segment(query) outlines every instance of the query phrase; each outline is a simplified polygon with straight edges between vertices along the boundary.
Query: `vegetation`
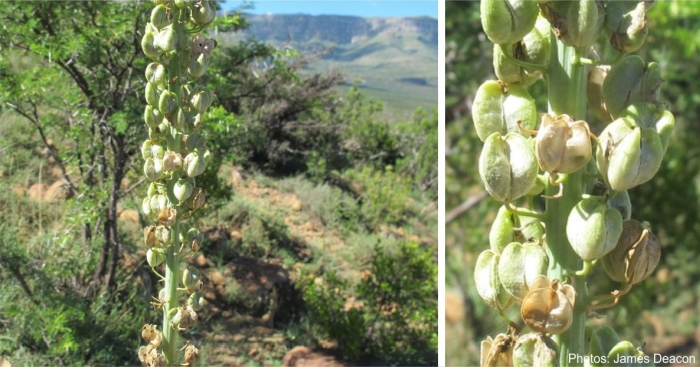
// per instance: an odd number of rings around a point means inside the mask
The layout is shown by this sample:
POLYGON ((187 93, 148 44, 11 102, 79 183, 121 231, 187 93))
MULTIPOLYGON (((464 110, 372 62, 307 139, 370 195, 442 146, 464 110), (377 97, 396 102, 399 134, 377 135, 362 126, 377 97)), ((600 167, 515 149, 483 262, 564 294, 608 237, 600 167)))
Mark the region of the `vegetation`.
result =
MULTIPOLYGON (((200 255, 182 259, 202 273, 206 307, 200 312, 198 326, 181 332, 181 339, 200 349, 202 365, 278 365, 285 352, 298 344, 324 349, 348 362, 374 361, 419 364, 437 364, 436 267, 437 207, 437 111, 416 110, 410 120, 398 121, 382 112, 381 102, 371 100, 354 88, 342 97, 333 88, 343 80, 338 74, 304 74, 300 70, 311 61, 289 50, 280 50, 253 40, 217 49, 201 81, 213 92, 212 106, 204 115, 203 131, 212 157, 196 183, 207 192, 206 210, 192 214, 204 237, 200 255), (336 333, 337 325, 318 315, 337 313, 362 319, 363 330, 356 346, 349 344, 336 333), (361 310, 314 302, 324 293, 308 288, 308 276, 331 285, 347 299, 363 305, 361 310)), ((134 2, 3 2, 0 39, 0 149, 6 158, 0 161, 0 229, 0 356, 17 365, 137 365, 142 326, 156 318, 159 312, 148 306, 161 288, 145 257, 143 229, 150 221, 139 211, 147 184, 143 178, 141 144, 148 134, 143 118, 146 60, 140 43, 154 4, 134 2)), ((239 12, 217 22, 220 31, 234 32, 248 25, 239 12)))
MULTIPOLYGON (((692 80, 695 70, 684 63, 698 62, 689 54, 698 42, 687 35, 689 29, 698 29, 698 13, 682 2, 657 3, 648 13, 649 36, 638 55, 647 60, 658 60, 664 80, 660 101, 676 118, 676 127, 668 145, 668 150, 656 175, 648 182, 629 190, 632 219, 649 221, 661 244, 661 257, 658 268, 647 279, 633 287, 614 308, 596 311, 605 319, 588 321, 585 326, 595 328, 602 322, 614 328, 620 338, 630 340, 636 346, 643 345, 644 354, 700 356, 700 349, 693 338, 696 329, 697 271, 686 259, 697 257, 696 229, 686 218, 696 218, 696 184, 698 171, 691 156, 697 135, 691 134, 697 121, 688 103, 698 95, 698 90, 686 80, 692 80), (670 24, 683 24, 682 30, 670 24), (684 164, 682 171, 677 164, 684 164)), ((492 79, 492 46, 483 33, 476 3, 447 3, 447 50, 447 170, 446 195, 448 224, 446 229, 447 273, 448 304, 447 347, 447 364, 478 364, 479 341, 506 330, 507 324, 495 310, 490 310, 476 292, 473 273, 477 257, 489 240, 488 233, 498 208, 495 201, 486 198, 476 165, 482 145, 472 126, 472 108, 477 88, 484 80, 492 79)), ((619 288, 599 265, 593 268, 587 279, 590 295, 607 293, 619 288)), ((535 100, 538 112, 546 110, 545 83, 537 81, 529 90, 535 100)), ((595 134, 599 134, 604 126, 591 108, 585 116, 595 134)), ((520 317, 518 312, 507 313, 512 320, 520 317)))

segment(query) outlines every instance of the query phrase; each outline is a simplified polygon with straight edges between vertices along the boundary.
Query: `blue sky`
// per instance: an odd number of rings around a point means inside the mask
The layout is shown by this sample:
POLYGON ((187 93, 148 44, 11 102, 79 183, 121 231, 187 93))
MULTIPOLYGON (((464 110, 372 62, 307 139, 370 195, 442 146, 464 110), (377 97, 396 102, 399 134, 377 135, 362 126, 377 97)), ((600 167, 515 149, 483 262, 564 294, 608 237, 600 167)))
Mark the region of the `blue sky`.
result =
MULTIPOLYGON (((247 1, 255 7, 246 11, 256 14, 296 14, 300 13, 314 15, 348 15, 364 17, 398 17, 425 16, 438 17, 438 0, 329 0, 312 0, 298 1, 276 0, 247 1)), ((221 6, 225 10, 235 9, 245 2, 228 0, 221 6)))

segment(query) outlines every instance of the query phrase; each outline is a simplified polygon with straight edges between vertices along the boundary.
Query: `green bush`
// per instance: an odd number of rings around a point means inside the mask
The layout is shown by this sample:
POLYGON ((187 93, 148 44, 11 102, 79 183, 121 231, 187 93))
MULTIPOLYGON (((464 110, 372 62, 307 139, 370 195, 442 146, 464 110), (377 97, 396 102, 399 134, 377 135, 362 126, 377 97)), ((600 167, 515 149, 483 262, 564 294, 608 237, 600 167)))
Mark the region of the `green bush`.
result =
POLYGON ((393 166, 386 166, 384 170, 377 170, 369 166, 365 166, 360 170, 347 170, 346 177, 350 180, 357 183, 361 186, 361 196, 362 200, 361 209, 361 215, 371 227, 376 227, 382 223, 398 225, 404 221, 408 199, 411 193, 412 182, 410 178, 405 177, 394 171, 393 166))
POLYGON ((437 266, 434 251, 414 243, 403 242, 390 252, 379 244, 375 248, 375 256, 370 268, 364 272, 362 278, 355 287, 347 280, 340 279, 335 272, 328 272, 322 279, 308 274, 299 275, 297 287, 302 291, 310 319, 320 326, 321 334, 317 339, 329 337, 337 341, 344 358, 356 362, 368 357, 380 357, 384 362, 417 365, 437 365, 437 266))

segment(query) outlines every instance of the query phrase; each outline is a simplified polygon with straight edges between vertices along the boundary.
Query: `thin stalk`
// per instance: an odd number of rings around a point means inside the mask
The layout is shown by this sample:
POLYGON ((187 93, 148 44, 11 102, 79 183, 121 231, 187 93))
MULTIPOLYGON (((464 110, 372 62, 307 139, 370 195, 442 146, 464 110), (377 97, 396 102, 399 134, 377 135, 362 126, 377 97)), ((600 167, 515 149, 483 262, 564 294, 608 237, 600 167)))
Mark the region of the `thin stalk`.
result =
MULTIPOLYGON (((172 309, 179 307, 178 293, 177 288, 180 278, 180 257, 177 250, 180 246, 179 236, 180 230, 180 220, 178 215, 175 222, 171 227, 172 245, 166 248, 165 275, 166 302, 163 308, 163 345, 162 349, 169 365, 177 364, 176 358, 177 354, 178 330, 170 326, 169 314, 172 309)), ((169 79, 168 90, 175 93, 180 100, 181 94, 181 70, 182 60, 179 52, 174 52, 171 57, 168 69, 169 79)), ((180 153, 180 134, 175 127, 170 126, 167 141, 167 150, 180 153)), ((178 179, 174 175, 166 180, 168 199, 176 208, 178 201, 173 194, 173 187, 178 179)), ((182 33, 184 25, 178 21, 181 11, 174 7, 173 27, 177 35, 182 33)))
MULTIPOLYGON (((565 281, 576 289, 576 298, 572 326, 564 333, 558 336, 560 366, 565 367, 570 365, 568 359, 569 354, 585 355, 585 306, 587 302, 588 294, 585 278, 575 274, 584 264, 573 250, 566 235, 566 223, 570 212, 580 199, 583 192, 583 173, 578 171, 570 174, 568 179, 562 183, 562 196, 554 198, 546 198, 544 218, 546 231, 547 251, 550 259, 549 278, 565 281)), ((552 34, 551 43, 551 58, 548 75, 548 88, 549 112, 556 115, 567 114, 576 119, 585 119, 586 109, 586 77, 584 67, 580 62, 580 51, 564 45, 552 34)), ((556 195, 561 187, 547 181, 545 192, 548 196, 556 195)))

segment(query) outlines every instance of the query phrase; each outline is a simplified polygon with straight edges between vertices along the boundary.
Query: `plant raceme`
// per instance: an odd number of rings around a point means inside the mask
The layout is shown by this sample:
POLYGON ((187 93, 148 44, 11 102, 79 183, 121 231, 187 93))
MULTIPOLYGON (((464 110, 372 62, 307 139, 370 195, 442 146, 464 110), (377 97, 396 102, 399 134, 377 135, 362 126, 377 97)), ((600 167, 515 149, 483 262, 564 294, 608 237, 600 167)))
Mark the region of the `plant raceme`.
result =
POLYGON ((216 42, 199 34, 216 17, 215 2, 206 0, 156 0, 141 43, 144 54, 152 60, 146 69, 144 120, 149 130, 149 138, 143 142, 141 151, 144 161, 144 175, 150 183, 141 209, 151 223, 144 231, 144 242, 147 248, 147 261, 155 273, 164 280, 164 287, 152 304, 164 314, 160 330, 157 325, 144 324, 141 336, 148 344, 138 350, 139 361, 148 366, 192 365, 199 359, 199 350, 190 343, 178 349, 178 332, 197 325, 198 313, 203 308, 203 282, 198 269, 184 265, 184 259, 192 256, 201 248, 202 234, 186 221, 205 204, 206 196, 196 180, 204 171, 210 156, 201 129, 203 125, 203 114, 212 103, 212 92, 205 87, 197 84, 197 80, 205 73, 216 42), (155 269, 164 266, 164 277, 155 269))
POLYGON ((633 220, 628 190, 649 181, 657 172, 667 149, 675 118, 659 101, 659 88, 662 81, 659 65, 628 54, 641 48, 648 32, 646 12, 651 5, 643 1, 607 1, 481 0, 481 19, 485 33, 494 44, 494 69, 498 80, 485 81, 478 89, 472 106, 472 117, 477 134, 484 143, 479 161, 479 174, 489 194, 502 203, 489 234, 490 249, 483 251, 477 259, 474 275, 477 291, 487 304, 497 310, 509 323, 508 331, 482 342, 481 366, 568 366, 572 355, 600 357, 584 362, 591 366, 611 362, 619 356, 634 357, 644 365, 652 364, 642 351, 629 342, 619 340, 614 330, 607 326, 586 330, 585 319, 592 311, 613 307, 630 288, 650 275, 659 262, 660 246, 648 223, 633 220), (589 295, 585 278, 599 261, 610 279, 621 283, 620 288, 608 294, 589 295), (535 101, 526 89, 543 77, 547 85, 549 111, 539 114, 539 127, 535 101), (588 107, 597 120, 608 124, 595 136, 586 120, 588 107), (505 311, 513 305, 519 305, 521 320, 510 321, 505 311), (610 61, 593 60, 598 54, 613 55, 610 61))

